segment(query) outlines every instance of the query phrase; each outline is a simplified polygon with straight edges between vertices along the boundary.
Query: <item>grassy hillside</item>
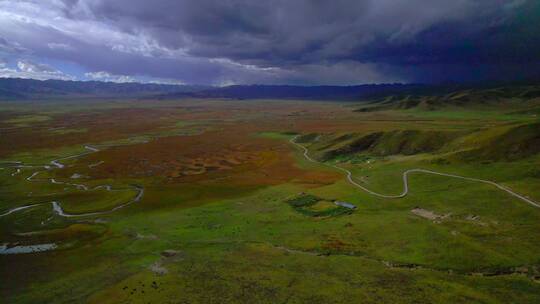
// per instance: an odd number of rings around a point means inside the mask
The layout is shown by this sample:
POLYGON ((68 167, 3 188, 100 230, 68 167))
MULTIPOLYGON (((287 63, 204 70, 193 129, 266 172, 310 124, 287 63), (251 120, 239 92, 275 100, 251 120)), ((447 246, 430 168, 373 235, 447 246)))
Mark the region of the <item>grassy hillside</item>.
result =
POLYGON ((516 104, 520 106, 532 106, 537 105, 540 101, 540 85, 527 85, 525 86, 506 86, 486 89, 478 88, 457 90, 446 94, 425 94, 391 95, 369 101, 369 104, 357 109, 358 112, 368 112, 388 110, 403 110, 410 109, 433 110, 458 107, 459 108, 469 108, 502 107, 516 104))
MULTIPOLYGON (((540 123, 531 123, 510 128, 503 133, 488 139, 478 147, 474 147, 467 151, 458 153, 459 158, 466 160, 490 160, 497 161, 502 160, 509 161, 523 159, 540 153, 540 123)), ((483 134, 477 134, 480 138, 483 134)))
POLYGON ((540 123, 534 122, 524 124, 474 130, 452 131, 416 130, 396 130, 363 134, 351 133, 320 136, 313 134, 299 138, 299 143, 309 143, 312 139, 317 138, 317 142, 312 142, 312 153, 321 160, 344 159, 366 156, 381 157, 396 155, 414 155, 422 153, 429 153, 451 161, 469 162, 474 161, 507 161, 518 160, 534 156, 540 153, 540 123))
POLYGON ((382 156, 398 154, 409 155, 420 153, 434 152, 441 149, 444 145, 463 134, 463 132, 447 131, 432 131, 410 130, 394 130, 396 131, 370 133, 366 135, 357 135, 353 134, 347 135, 342 135, 338 138, 333 140, 332 146, 327 146, 322 159, 330 159, 337 156, 344 155, 351 155, 359 153, 367 153, 378 156, 382 156), (346 139, 343 142, 339 139, 346 139))

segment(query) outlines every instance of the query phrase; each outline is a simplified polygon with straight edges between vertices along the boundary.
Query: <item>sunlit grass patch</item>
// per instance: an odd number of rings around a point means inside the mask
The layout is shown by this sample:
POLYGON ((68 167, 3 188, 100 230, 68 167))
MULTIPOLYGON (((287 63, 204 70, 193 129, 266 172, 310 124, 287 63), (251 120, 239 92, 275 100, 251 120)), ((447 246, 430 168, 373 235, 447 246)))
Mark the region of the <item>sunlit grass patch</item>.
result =
POLYGON ((12 124, 19 127, 29 126, 35 123, 38 123, 47 121, 51 119, 51 117, 50 116, 40 115, 24 115, 13 118, 2 121, 5 123, 12 124))
POLYGON ((84 133, 85 133, 89 130, 86 128, 51 128, 53 129, 49 129, 50 133, 60 135, 71 134, 84 133))
POLYGON ((260 132, 256 134, 257 136, 265 138, 276 139, 289 139, 296 134, 293 132, 277 132, 269 131, 267 132, 260 132))

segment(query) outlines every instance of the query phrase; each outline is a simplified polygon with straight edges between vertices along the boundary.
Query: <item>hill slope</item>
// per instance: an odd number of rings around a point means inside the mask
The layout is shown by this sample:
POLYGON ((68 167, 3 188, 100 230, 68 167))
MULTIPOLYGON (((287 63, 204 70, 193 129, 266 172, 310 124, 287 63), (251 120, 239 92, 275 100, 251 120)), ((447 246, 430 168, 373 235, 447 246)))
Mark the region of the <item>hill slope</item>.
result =
POLYGON ((446 94, 407 94, 391 95, 369 101, 368 105, 358 109, 355 111, 362 112, 369 112, 389 110, 401 110, 412 109, 431 110, 442 109, 452 107, 479 107, 504 105, 513 102, 537 100, 540 96, 540 85, 520 85, 516 86, 507 86, 492 88, 472 88, 456 90, 446 94))
POLYGON ((540 154, 540 122, 531 123, 487 129, 463 131, 402 130, 398 130, 361 134, 351 133, 321 136, 315 144, 310 138, 314 138, 313 133, 299 138, 299 142, 312 143, 311 149, 314 156, 320 160, 345 159, 352 159, 364 156, 371 156, 382 157, 396 155, 413 155, 421 153, 428 153, 439 156, 445 159, 459 162, 490 161, 512 161, 526 158, 540 154))

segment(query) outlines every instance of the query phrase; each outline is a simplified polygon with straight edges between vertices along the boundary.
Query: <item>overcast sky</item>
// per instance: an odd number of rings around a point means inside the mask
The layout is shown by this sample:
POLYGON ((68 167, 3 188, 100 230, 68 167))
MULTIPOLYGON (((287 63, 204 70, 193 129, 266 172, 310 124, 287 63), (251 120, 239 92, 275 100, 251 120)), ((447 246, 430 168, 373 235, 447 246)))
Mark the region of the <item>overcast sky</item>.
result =
POLYGON ((418 82, 514 80, 540 76, 540 1, 534 0, 227 0, 0 0, 0 76, 42 79, 125 81, 219 85, 240 84, 337 84, 341 85, 390 82, 418 82))

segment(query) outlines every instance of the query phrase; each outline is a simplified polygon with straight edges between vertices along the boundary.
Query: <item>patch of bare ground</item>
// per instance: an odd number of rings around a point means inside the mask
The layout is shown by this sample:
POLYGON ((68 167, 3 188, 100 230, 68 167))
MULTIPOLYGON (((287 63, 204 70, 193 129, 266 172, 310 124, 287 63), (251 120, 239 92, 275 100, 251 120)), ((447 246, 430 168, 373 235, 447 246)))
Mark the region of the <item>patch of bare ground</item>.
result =
POLYGON ((135 237, 137 239, 142 239, 155 240, 159 239, 159 237, 155 235, 151 234, 146 235, 138 233, 137 233, 135 237))
POLYGON ((160 253, 160 259, 156 261, 149 266, 149 269, 154 273, 159 276, 161 276, 165 275, 169 273, 168 269, 164 266, 164 263, 178 261, 183 259, 183 255, 181 251, 172 249, 168 249, 163 251, 160 253))
POLYGON ((167 258, 173 257, 179 255, 181 252, 177 250, 169 249, 161 252, 161 256, 167 258))
POLYGON ((466 220, 474 223, 475 224, 482 226, 487 226, 487 223, 480 221, 480 217, 477 215, 468 215, 466 218, 466 220))
POLYGON ((425 209, 417 207, 415 207, 410 211, 414 214, 418 216, 435 222, 436 223, 440 223, 442 219, 443 220, 451 216, 451 213, 440 215, 432 211, 425 209))
POLYGON ((534 265, 529 266, 521 266, 502 269, 490 271, 488 270, 468 273, 468 275, 475 276, 481 276, 488 277, 492 276, 513 275, 517 275, 521 276, 526 277, 536 282, 540 282, 540 266, 534 265))
POLYGON ((161 262, 162 261, 157 261, 155 262, 149 266, 149 269, 156 274, 161 276, 166 274, 168 273, 168 269, 163 266, 161 262))
POLYGON ((323 254, 318 252, 312 251, 305 251, 296 249, 292 249, 284 246, 273 246, 277 249, 279 249, 284 251, 288 253, 299 254, 303 254, 315 256, 322 256, 323 254))

